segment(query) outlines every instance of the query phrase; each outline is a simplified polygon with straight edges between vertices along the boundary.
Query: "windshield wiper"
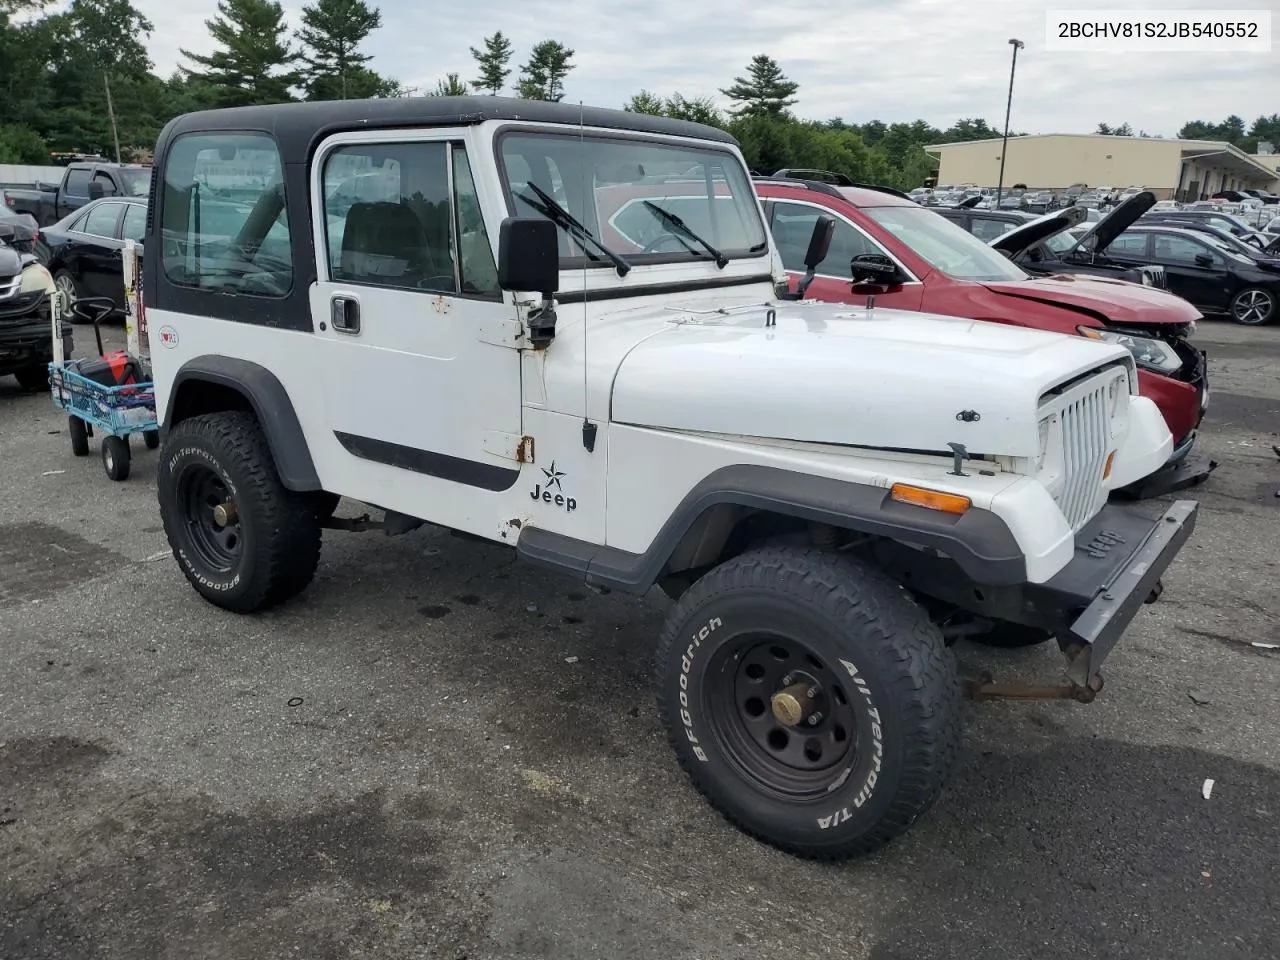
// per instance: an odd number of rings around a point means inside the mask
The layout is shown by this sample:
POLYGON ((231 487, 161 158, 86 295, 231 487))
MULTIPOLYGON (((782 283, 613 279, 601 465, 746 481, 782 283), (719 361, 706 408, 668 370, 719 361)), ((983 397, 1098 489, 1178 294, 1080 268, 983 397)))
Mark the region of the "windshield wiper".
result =
POLYGON ((644 200, 642 204, 667 224, 701 246, 713 257, 718 268, 722 269, 726 267, 729 261, 727 257, 695 232, 678 216, 648 200, 644 200))
POLYGON ((600 241, 554 199, 533 182, 528 182, 527 186, 533 190, 542 201, 542 206, 522 194, 521 199, 537 210, 554 223, 581 241, 585 241, 606 257, 615 267, 620 278, 631 271, 631 264, 600 241))

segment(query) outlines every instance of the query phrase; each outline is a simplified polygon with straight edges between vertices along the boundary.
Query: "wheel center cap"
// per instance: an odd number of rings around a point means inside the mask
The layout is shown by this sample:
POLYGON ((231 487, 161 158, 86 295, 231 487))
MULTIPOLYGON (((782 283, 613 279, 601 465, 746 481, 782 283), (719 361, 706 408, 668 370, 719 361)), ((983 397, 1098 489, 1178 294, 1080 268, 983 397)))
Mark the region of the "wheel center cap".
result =
POLYGON ((229 500, 215 507, 213 511, 213 518, 216 524, 221 527, 225 527, 236 522, 237 518, 237 514, 234 501, 229 500))
POLYGON ((817 706, 817 688, 810 683, 794 683, 773 695, 771 699, 771 706, 774 717, 785 726, 794 727, 805 721, 809 715, 813 713, 817 706))

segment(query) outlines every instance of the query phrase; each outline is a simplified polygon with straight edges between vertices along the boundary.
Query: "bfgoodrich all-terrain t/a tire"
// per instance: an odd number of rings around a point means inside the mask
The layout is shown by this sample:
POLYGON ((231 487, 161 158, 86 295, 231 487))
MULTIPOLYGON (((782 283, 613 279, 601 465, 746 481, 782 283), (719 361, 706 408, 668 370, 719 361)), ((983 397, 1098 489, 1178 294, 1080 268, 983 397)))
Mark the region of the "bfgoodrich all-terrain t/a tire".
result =
POLYGON ((181 421, 171 429, 158 464, 158 494, 164 527, 177 562, 192 586, 211 603, 234 612, 246 613, 270 607, 305 589, 318 566, 321 538, 320 524, 307 495, 288 490, 279 479, 265 435, 251 413, 234 411, 202 415, 181 421))
POLYGON ((705 575, 682 596, 665 625, 657 655, 658 705, 680 763, 706 798, 731 821, 755 837, 800 857, 835 860, 876 850, 912 825, 937 798, 960 743, 959 683, 955 661, 936 627, 900 586, 875 569, 840 555, 816 550, 770 547, 740 555, 705 575))

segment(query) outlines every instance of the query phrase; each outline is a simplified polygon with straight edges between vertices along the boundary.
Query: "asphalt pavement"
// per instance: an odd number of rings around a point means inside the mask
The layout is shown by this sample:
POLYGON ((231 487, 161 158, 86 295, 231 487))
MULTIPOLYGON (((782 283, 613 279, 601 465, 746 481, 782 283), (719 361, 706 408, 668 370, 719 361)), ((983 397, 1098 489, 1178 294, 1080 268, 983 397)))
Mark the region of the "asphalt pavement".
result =
MULTIPOLYGON (((111 483, 97 455, 77 460, 48 395, 22 395, 12 379, 0 378, 0 950, 2 960, 348 958, 716 958, 1152 958, 1274 958, 1280 951, 1280 654, 1254 645, 1280 643, 1280 497, 1280 328, 1250 330, 1208 321, 1197 338, 1210 354, 1213 396, 1201 448, 1221 463, 1206 485, 1188 494, 1203 503, 1198 529, 1167 577, 1162 601, 1143 610, 1105 670, 1107 686, 1095 703, 968 703, 966 754, 939 802, 904 838, 872 857, 830 866, 796 860, 744 837, 704 804, 684 778, 665 742, 651 697, 651 653, 667 601, 597 595, 574 582, 519 565, 505 550, 424 529, 402 537, 327 532, 318 579, 299 599, 265 616, 239 617, 208 606, 186 584, 169 555, 155 504, 154 453, 135 443, 133 477, 111 483)), ((1001 653, 959 643, 962 665, 1004 678, 1053 676, 1059 659, 1049 648, 1001 653)))

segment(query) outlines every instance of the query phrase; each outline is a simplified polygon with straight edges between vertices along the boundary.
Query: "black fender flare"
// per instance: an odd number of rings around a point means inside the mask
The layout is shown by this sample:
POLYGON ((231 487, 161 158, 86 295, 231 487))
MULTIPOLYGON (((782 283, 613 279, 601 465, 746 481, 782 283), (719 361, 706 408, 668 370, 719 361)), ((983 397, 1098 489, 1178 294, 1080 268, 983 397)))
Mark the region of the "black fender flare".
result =
POLYGON ((993 586, 1026 583, 1026 558, 1007 524, 991 511, 974 507, 960 516, 894 501, 888 488, 754 465, 736 465, 718 469, 703 480, 678 505, 644 553, 637 554, 585 542, 530 525, 523 528, 516 546, 519 555, 537 564, 578 573, 590 584, 642 595, 658 580, 663 568, 688 531, 708 509, 727 504, 809 520, 935 549, 949 556, 974 582, 993 586))
POLYGON ((256 363, 242 359, 215 355, 201 355, 188 360, 179 368, 171 386, 161 427, 162 438, 166 438, 173 423, 176 402, 182 394, 184 385, 201 382, 212 384, 235 391, 247 400, 264 431, 280 478, 286 488, 299 492, 316 491, 322 488, 306 439, 286 388, 270 370, 256 363))

